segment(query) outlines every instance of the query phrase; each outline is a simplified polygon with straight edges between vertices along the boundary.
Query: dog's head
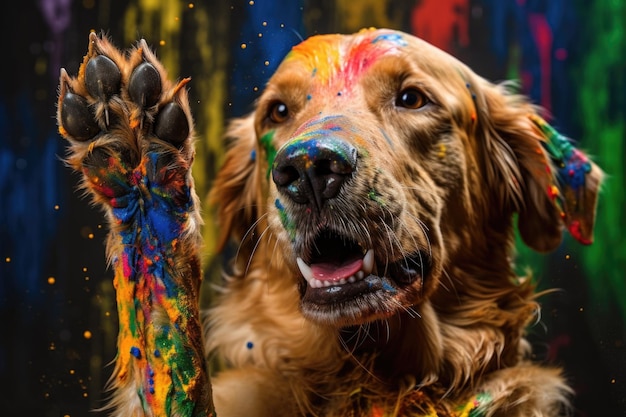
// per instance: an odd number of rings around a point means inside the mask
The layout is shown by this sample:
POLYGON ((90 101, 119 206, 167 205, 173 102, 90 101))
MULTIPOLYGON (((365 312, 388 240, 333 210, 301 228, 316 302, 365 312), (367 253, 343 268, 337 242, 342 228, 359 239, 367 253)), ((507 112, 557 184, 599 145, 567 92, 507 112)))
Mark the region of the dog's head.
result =
POLYGON ((584 243, 591 240, 600 170, 538 116, 535 108, 521 97, 479 77, 456 59, 421 40, 404 33, 387 30, 365 30, 353 35, 317 35, 294 47, 271 78, 252 115, 234 122, 227 134, 233 141, 212 191, 212 201, 217 204, 223 245, 233 237, 239 246, 239 262, 245 266, 249 256, 262 257, 289 276, 269 277, 300 288, 302 314, 315 321, 340 325, 357 324, 389 316, 425 300, 441 285, 440 278, 452 262, 458 267, 489 264, 508 269, 507 253, 512 243, 512 219, 517 215, 520 234, 528 246, 545 253, 560 244, 564 224, 584 243))

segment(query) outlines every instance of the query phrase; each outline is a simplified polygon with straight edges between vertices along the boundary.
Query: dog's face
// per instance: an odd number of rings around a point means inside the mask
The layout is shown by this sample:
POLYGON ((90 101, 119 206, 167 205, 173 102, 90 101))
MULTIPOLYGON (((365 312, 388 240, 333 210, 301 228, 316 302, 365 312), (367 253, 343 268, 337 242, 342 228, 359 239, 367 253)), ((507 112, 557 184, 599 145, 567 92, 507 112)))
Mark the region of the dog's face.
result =
MULTIPOLYGON (((541 144, 545 138, 529 116, 535 111, 529 104, 476 76, 465 65, 427 43, 403 33, 386 30, 366 30, 353 35, 318 35, 293 48, 270 80, 252 116, 236 124, 229 133, 236 141, 218 178, 213 198, 219 205, 225 236, 232 234, 245 241, 256 227, 261 240, 266 239, 272 262, 279 262, 291 275, 271 277, 299 287, 303 315, 318 322, 347 326, 387 317, 422 302, 438 288, 442 272, 463 253, 465 262, 480 256, 483 263, 491 245, 497 251, 510 245, 511 215, 518 211, 521 232, 527 243, 540 251, 550 250, 560 242, 561 226, 569 213, 555 204, 556 196, 548 191, 555 185, 551 162, 541 144)), ((589 235, 592 219, 581 225, 584 234, 589 235)))

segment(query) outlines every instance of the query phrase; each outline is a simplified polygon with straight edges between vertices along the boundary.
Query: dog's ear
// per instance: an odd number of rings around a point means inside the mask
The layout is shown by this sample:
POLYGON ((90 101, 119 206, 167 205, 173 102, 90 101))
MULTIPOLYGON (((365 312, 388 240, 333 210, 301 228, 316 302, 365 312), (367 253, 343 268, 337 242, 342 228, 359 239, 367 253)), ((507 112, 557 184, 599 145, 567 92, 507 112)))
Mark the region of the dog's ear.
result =
POLYGON ((257 142, 254 127, 254 114, 231 121, 226 131, 227 150, 223 164, 216 177, 209 195, 209 202, 212 207, 216 207, 219 236, 216 250, 221 251, 231 238, 240 241, 256 221, 259 201, 260 187, 256 173, 257 142))
POLYGON ((480 121, 486 125, 486 144, 488 181, 492 181, 490 189, 503 189, 503 205, 518 213, 518 228, 522 239, 530 247, 540 252, 548 252, 555 249, 562 241, 562 231, 565 226, 574 238, 584 244, 592 244, 597 198, 603 173, 585 154, 573 146, 572 142, 560 134, 539 116, 539 109, 529 103, 526 98, 509 91, 507 86, 488 84, 476 103, 480 121))

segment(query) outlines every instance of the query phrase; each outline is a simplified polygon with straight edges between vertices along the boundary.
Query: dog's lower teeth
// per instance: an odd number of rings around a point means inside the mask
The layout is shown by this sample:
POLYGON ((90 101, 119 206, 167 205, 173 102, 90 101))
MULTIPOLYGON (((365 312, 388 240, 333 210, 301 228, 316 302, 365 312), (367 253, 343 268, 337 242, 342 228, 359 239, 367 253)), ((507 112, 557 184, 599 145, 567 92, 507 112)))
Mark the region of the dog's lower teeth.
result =
POLYGON ((342 278, 336 281, 320 280, 314 277, 311 267, 302 260, 299 256, 296 261, 302 275, 311 288, 318 288, 329 287, 339 285, 344 285, 348 283, 354 283, 363 279, 370 274, 371 274, 374 266, 374 253, 373 249, 369 249, 365 254, 363 260, 363 264, 360 270, 353 275, 345 278, 342 278))

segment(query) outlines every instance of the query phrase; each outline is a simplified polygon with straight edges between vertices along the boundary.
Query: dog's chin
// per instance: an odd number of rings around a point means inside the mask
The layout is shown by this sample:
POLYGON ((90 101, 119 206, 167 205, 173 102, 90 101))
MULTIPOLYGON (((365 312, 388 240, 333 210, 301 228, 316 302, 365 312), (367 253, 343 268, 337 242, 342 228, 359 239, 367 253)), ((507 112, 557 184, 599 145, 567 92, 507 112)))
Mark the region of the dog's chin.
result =
MULTIPOLYGON (((328 281, 319 282, 313 281, 309 277, 302 280, 300 285, 301 307, 303 315, 308 319, 318 323, 340 327, 363 324, 369 322, 390 317, 412 305, 419 303, 422 298, 424 282, 428 279, 430 261, 420 252, 392 263, 388 263, 384 265, 374 265, 372 273, 364 274, 360 271, 346 279, 341 279, 336 282, 328 281)), ((300 269, 305 269, 305 275, 310 273, 299 259, 300 269)))

